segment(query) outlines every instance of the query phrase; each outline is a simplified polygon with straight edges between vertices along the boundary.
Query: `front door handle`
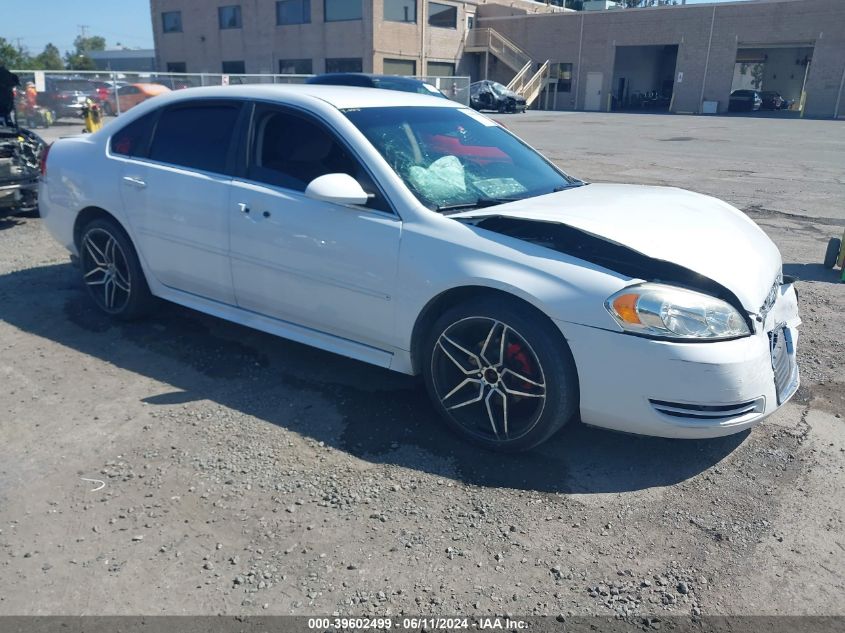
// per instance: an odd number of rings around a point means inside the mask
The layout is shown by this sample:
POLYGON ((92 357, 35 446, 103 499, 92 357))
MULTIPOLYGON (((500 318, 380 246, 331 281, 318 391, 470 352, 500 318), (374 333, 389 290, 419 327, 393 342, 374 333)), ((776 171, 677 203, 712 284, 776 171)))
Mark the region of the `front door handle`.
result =
POLYGON ((248 205, 247 204, 242 202, 237 205, 241 213, 248 215, 250 213, 250 209, 248 205))
POLYGON ((124 182, 138 188, 146 188, 146 183, 143 179, 135 177, 128 176, 124 176, 123 179, 124 182))

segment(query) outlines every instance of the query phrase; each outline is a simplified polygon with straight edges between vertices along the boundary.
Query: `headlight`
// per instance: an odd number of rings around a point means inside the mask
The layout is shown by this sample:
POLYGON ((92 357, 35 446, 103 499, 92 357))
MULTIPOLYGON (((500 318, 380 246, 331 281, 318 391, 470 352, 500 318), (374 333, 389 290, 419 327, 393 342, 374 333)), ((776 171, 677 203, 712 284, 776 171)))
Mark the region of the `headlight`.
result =
POLYGON ((624 330, 634 333, 658 337, 692 340, 720 340, 749 335, 750 331, 744 318, 734 307, 719 299, 697 292, 676 287, 653 283, 647 283, 626 288, 610 297, 604 305, 624 330))

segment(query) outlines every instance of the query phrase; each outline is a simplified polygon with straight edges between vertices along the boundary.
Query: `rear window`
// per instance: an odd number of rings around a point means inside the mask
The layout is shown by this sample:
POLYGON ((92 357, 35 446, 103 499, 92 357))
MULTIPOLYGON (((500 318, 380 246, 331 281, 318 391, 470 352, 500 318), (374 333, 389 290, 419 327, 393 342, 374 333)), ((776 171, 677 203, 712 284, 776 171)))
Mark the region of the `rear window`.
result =
POLYGON ((239 113, 240 106, 234 103, 229 104, 201 104, 169 108, 161 114, 156 129, 150 152, 150 158, 157 161, 209 172, 224 173, 233 130, 239 113))
POLYGON ((146 157, 157 112, 152 112, 132 122, 112 136, 110 148, 113 154, 136 157, 146 157))

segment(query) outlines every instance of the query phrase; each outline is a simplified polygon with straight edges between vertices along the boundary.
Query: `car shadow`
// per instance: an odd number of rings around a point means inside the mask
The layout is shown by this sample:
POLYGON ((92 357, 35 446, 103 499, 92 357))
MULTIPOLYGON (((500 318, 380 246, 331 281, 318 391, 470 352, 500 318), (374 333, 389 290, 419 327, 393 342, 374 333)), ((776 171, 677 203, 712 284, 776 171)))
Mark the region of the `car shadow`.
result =
POLYGON ((794 263, 790 264, 783 264, 783 273, 794 277, 801 281, 817 281, 822 282, 839 283, 841 276, 841 271, 824 267, 822 264, 816 263, 801 264, 794 263))
POLYGON ((480 486, 566 493, 608 493, 671 485, 685 480, 721 461, 744 441, 748 432, 707 441, 682 441, 617 434, 572 423, 548 442, 528 453, 515 455, 491 454, 460 440, 441 423, 420 380, 305 346, 164 302, 147 320, 120 324, 98 311, 83 292, 76 270, 68 264, 35 267, 0 276, 0 318, 19 329, 171 386, 173 391, 144 399, 149 405, 162 406, 208 400, 296 432, 373 463, 389 463, 480 486))
POLYGON ((18 225, 24 223, 18 219, 14 216, 0 216, 0 231, 12 228, 18 225))

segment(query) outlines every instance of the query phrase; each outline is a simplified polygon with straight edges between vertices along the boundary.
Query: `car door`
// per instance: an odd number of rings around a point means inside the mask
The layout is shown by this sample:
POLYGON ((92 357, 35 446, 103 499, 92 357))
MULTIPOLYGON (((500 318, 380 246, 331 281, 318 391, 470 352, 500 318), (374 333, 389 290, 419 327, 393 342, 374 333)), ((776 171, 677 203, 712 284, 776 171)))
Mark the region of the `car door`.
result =
POLYGON ((402 223, 351 148, 323 123, 305 112, 266 104, 256 104, 247 140, 247 162, 241 176, 234 179, 229 202, 232 274, 238 305, 251 311, 384 349, 392 340, 394 307, 393 294, 402 223), (347 206, 312 199, 303 194, 308 184, 320 175, 343 172, 354 176, 372 196, 367 206, 347 206))
MULTIPOLYGON (((149 147, 139 157, 125 156, 122 172, 121 189, 125 211, 149 270, 158 281, 170 288, 228 304, 235 304, 228 253, 229 192, 234 154, 232 141, 243 103, 232 100, 193 100, 174 104, 152 114, 154 131, 149 147)), ((112 139, 112 154, 121 151, 121 132, 112 139)))

